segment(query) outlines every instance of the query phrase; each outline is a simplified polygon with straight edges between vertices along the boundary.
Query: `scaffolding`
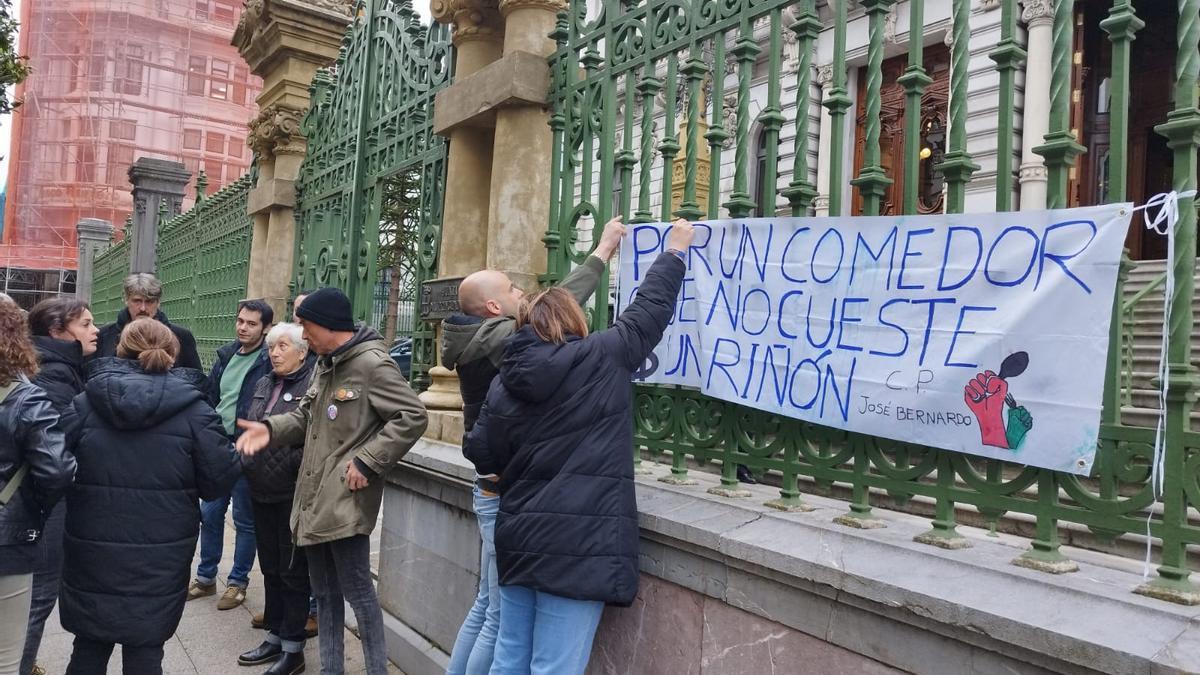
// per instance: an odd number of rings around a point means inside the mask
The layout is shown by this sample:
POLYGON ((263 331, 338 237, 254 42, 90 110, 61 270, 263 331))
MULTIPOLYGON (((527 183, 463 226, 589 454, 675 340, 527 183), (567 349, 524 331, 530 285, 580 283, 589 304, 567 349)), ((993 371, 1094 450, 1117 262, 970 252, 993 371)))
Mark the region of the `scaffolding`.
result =
POLYGON ((203 168, 212 193, 246 172, 253 156, 246 144, 247 123, 256 113, 255 99, 262 86, 229 42, 242 12, 241 0, 58 0, 24 3, 21 20, 20 50, 30 58, 31 75, 16 93, 25 102, 15 114, 0 260, 0 269, 44 270, 41 294, 72 291, 62 285, 77 265, 75 224, 83 217, 102 218, 120 228, 133 208, 127 172, 136 157, 152 157, 183 162, 193 175, 203 168))

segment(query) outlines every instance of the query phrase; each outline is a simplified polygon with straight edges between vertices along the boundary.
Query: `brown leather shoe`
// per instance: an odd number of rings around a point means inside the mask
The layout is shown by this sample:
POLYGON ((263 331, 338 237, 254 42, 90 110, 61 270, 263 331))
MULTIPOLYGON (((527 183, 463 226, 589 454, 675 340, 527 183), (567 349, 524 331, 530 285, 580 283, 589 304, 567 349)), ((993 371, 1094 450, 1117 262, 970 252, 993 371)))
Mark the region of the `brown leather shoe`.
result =
POLYGON ((257 629, 265 629, 264 613, 257 613, 252 616, 251 624, 252 628, 257 629))
POLYGON ((305 630, 307 638, 312 638, 318 636, 318 623, 316 615, 310 614, 307 619, 305 626, 305 630))
POLYGON ((245 589, 238 586, 229 585, 217 605, 218 610, 227 610, 235 608, 239 606, 244 602, 246 595, 245 589))

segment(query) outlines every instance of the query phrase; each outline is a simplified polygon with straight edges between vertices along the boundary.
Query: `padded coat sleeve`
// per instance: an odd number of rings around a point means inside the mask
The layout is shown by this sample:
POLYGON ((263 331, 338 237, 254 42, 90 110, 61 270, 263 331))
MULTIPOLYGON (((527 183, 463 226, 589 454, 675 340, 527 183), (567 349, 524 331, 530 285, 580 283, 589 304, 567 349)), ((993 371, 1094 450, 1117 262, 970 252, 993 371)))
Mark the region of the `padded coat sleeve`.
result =
POLYGON ((636 370, 659 343, 674 311, 686 268, 685 264, 678 256, 671 253, 662 253, 651 266, 633 301, 617 318, 612 328, 597 334, 594 339, 600 340, 607 353, 630 371, 636 370))
POLYGON ((213 500, 228 494, 241 474, 241 467, 238 455, 225 431, 221 419, 212 408, 206 405, 197 405, 182 414, 187 414, 193 437, 193 462, 197 487, 202 499, 213 500))

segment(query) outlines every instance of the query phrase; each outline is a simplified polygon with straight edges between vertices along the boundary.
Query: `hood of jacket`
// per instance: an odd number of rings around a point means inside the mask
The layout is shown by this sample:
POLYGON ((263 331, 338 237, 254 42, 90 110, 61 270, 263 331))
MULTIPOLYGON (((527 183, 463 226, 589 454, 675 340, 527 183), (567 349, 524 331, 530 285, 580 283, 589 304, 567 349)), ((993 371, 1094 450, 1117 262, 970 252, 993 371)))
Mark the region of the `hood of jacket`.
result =
MULTIPOLYGON (((463 314, 456 314, 442 322, 443 334, 442 361, 447 368, 454 369, 461 364, 465 364, 494 355, 503 354, 503 342, 513 334, 515 321, 512 317, 502 316, 487 319, 463 314)), ((492 363, 497 368, 502 364, 502 359, 492 363)))
POLYGON ((528 325, 519 330, 508 340, 500 374, 503 384, 514 397, 532 403, 539 403, 550 399, 560 388, 574 362, 577 350, 570 347, 581 338, 569 335, 565 344, 553 344, 542 341, 528 325))
POLYGON ((89 379, 85 387, 85 393, 96 412, 116 428, 125 430, 142 429, 152 427, 177 414, 197 400, 204 399, 198 384, 203 382, 204 376, 201 372, 186 368, 174 369, 164 374, 147 374, 137 361, 112 357, 96 360, 89 369, 89 379))
POLYGON ((325 363, 345 361, 363 351, 362 347, 367 343, 379 341, 378 347, 382 349, 383 337, 373 328, 365 324, 360 326, 353 337, 347 342, 328 355, 323 357, 325 363))
POLYGON ((32 341, 38 353, 40 364, 55 363, 62 363, 82 373, 84 357, 82 351, 82 345, 76 340, 67 341, 45 336, 33 336, 32 341))

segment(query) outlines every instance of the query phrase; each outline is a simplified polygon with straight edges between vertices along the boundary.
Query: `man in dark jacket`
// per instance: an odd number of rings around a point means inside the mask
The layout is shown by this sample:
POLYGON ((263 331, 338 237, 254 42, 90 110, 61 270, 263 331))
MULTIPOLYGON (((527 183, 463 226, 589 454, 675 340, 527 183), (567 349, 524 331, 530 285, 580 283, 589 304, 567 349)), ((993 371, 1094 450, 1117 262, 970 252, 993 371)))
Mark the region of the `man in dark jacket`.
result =
MULTIPOLYGON (((264 300, 256 299, 239 302, 236 320, 236 339, 220 348, 207 381, 209 402, 216 410, 230 439, 236 438, 236 419, 246 418, 257 382, 272 370, 264 343, 265 335, 273 322, 273 309, 264 300)), ((256 546, 252 503, 247 481, 243 476, 234 486, 232 492, 201 504, 201 521, 200 558, 195 579, 188 588, 188 600, 214 595, 216 591, 215 580, 223 551, 225 516, 232 500, 236 533, 233 565, 228 578, 225 592, 218 602, 218 610, 233 609, 244 602, 250 571, 254 563, 256 546)))
POLYGON ((115 323, 103 326, 100 330, 96 353, 89 360, 115 356, 121 333, 127 324, 139 318, 152 317, 169 327, 179 341, 180 349, 176 363, 177 367, 191 368, 199 370, 203 367, 198 354, 195 338, 188 329, 169 322, 166 315, 159 309, 162 291, 161 282, 153 275, 145 273, 134 273, 124 279, 123 286, 126 308, 120 311, 115 323))
POLYGON ((322 672, 342 672, 344 666, 343 616, 345 603, 351 604, 357 618, 368 675, 384 675, 388 669, 382 615, 370 574, 370 532, 374 529, 383 495, 383 477, 419 439, 427 427, 427 412, 390 356, 379 333, 367 326, 355 327, 350 299, 337 288, 321 288, 305 298, 298 311, 305 341, 320 357, 313 382, 296 410, 258 422, 237 421, 244 433, 237 440, 237 448, 250 457, 269 445, 304 445, 304 451, 291 514, 292 531, 296 544, 305 548, 312 588, 318 600, 322 672))
MULTIPOLYGON (((442 363, 458 372, 463 407, 464 437, 472 429, 503 358, 505 341, 514 333, 522 293, 502 271, 484 270, 467 276, 459 285, 459 303, 461 312, 443 321, 442 363)), ((481 558, 479 590, 475 602, 463 623, 452 651, 447 675, 459 675, 485 667, 491 663, 499 619, 499 596, 493 535, 499 499, 495 475, 477 476, 473 504, 481 535, 481 558)), ((626 229, 619 216, 608 222, 593 253, 560 283, 583 307, 595 291, 606 266, 618 248, 626 229)))

